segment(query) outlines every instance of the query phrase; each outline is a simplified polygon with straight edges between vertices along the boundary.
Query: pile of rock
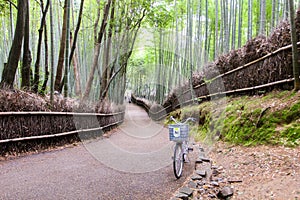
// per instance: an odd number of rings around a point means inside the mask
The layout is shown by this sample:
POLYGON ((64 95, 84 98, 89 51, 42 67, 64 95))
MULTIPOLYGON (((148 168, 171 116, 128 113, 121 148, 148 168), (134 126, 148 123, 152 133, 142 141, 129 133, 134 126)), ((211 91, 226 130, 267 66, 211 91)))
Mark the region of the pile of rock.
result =
POLYGON ((224 167, 220 166, 213 165, 211 159, 206 156, 203 148, 199 148, 199 156, 195 163, 195 171, 190 177, 184 185, 184 186, 179 189, 172 198, 172 200, 181 200, 179 199, 187 200, 191 199, 195 200, 210 199, 228 199, 234 195, 234 190, 231 184, 242 181, 238 180, 228 180, 224 175, 224 167))

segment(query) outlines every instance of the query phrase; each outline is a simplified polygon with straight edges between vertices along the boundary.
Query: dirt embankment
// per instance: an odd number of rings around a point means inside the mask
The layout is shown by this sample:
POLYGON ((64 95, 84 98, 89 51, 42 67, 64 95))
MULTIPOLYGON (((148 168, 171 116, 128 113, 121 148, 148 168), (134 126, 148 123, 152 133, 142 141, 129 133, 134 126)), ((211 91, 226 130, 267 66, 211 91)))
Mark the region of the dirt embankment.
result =
POLYGON ((222 170, 219 176, 224 177, 229 180, 234 180, 240 183, 232 183, 231 185, 234 189, 234 195, 232 199, 252 199, 293 200, 300 199, 300 147, 294 148, 289 148, 281 146, 259 146, 253 147, 231 146, 219 142, 216 146, 215 150, 210 153, 211 158, 214 160, 215 164, 219 166, 222 170))

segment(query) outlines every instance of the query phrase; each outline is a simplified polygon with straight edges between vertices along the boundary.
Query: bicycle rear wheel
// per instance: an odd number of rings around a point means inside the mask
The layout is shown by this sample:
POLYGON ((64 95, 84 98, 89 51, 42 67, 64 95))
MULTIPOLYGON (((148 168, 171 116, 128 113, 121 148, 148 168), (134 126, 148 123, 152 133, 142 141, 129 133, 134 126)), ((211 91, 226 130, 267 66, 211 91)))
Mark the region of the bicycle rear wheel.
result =
POLYGON ((183 170, 183 166, 184 162, 183 155, 182 143, 176 143, 174 150, 173 164, 174 174, 177 179, 179 179, 181 177, 183 170))

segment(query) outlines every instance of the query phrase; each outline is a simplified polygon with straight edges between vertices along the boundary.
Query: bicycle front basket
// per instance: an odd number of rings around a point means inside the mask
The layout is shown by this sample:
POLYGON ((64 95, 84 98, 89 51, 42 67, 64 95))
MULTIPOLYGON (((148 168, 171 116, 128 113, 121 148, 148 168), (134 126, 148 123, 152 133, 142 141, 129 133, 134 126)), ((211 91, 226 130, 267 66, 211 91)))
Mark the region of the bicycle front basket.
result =
POLYGON ((188 140, 188 136, 189 128, 187 124, 180 125, 176 124, 172 125, 169 125, 169 137, 170 141, 172 141, 179 142, 188 140))

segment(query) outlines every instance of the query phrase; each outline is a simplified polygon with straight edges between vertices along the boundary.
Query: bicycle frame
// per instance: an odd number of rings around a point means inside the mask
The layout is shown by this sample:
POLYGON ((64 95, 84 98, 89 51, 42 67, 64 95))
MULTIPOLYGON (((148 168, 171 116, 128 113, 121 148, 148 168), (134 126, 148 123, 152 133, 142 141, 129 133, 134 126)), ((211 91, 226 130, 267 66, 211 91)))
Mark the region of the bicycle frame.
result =
POLYGON ((188 140, 189 136, 188 137, 189 132, 187 123, 190 121, 195 121, 195 119, 193 118, 188 118, 183 122, 179 122, 171 116, 170 119, 175 122, 175 126, 169 125, 170 140, 171 140, 177 143, 176 144, 174 148, 173 165, 174 174, 177 179, 178 179, 182 176, 184 162, 188 161, 187 160, 187 156, 189 152, 188 144, 188 140))

